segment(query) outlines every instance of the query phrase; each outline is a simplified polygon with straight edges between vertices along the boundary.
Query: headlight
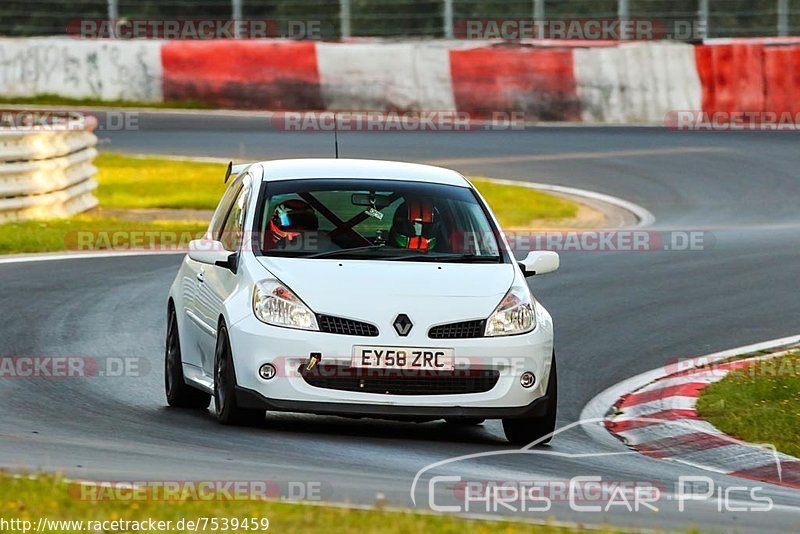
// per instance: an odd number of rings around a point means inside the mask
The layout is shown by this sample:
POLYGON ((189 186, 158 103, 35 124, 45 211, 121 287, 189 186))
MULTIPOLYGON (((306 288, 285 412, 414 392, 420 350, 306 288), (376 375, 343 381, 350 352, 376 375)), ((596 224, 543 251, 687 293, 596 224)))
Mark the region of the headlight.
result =
POLYGON ((261 321, 270 325, 307 330, 319 330, 314 313, 289 289, 276 280, 272 279, 259 281, 255 286, 253 296, 253 309, 256 317, 261 321))
POLYGON ((487 321, 484 336, 501 336, 526 333, 531 331, 535 328, 536 322, 533 300, 527 286, 514 285, 507 293, 487 321))

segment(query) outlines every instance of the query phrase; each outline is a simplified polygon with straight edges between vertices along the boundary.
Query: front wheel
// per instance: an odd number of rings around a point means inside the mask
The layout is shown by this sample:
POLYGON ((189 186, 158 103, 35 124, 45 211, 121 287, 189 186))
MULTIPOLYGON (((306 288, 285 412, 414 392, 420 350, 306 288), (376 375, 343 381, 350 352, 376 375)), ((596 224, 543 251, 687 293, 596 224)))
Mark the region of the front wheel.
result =
POLYGON ((520 445, 526 445, 538 440, 537 445, 544 445, 550 443, 556 424, 557 400, 557 375, 555 353, 554 351, 546 395, 548 399, 544 416, 502 419, 505 436, 510 443, 520 445))
POLYGON ((186 384, 183 372, 181 351, 176 312, 170 305, 168 312, 164 375, 165 391, 168 405, 174 407, 198 409, 207 409, 211 399, 210 395, 186 384))
POLYGON ((238 406, 235 393, 236 379, 228 332, 225 326, 221 325, 218 332, 215 354, 214 377, 214 388, 215 412, 217 420, 224 425, 253 425, 264 419, 265 412, 261 410, 247 409, 238 406))

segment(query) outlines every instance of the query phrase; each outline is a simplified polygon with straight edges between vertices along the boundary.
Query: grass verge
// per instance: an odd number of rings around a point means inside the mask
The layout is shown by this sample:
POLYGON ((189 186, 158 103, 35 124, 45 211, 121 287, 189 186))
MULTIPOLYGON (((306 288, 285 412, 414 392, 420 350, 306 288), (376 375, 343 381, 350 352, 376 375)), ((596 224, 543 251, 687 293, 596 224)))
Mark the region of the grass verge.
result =
POLYGON ((0 97, 0 104, 22 105, 60 106, 115 107, 140 108, 167 109, 209 109, 213 107, 206 102, 188 100, 182 101, 150 102, 123 100, 104 100, 92 98, 73 98, 52 94, 45 93, 40 95, 21 97, 0 97))
POLYGON ((744 369, 731 372, 722 380, 712 384, 703 390, 697 404, 698 413, 723 432, 752 443, 772 443, 779 451, 800 458, 800 351, 782 357, 756 362, 744 369))
POLYGON ((214 209, 225 189, 223 179, 226 168, 225 164, 187 161, 153 157, 134 157, 106 153, 98 156, 95 161, 98 171, 97 180, 99 184, 96 194, 102 208, 113 209, 169 208, 174 209, 214 209))
MULTIPOLYGON (((103 208, 164 208, 187 209, 214 209, 224 189, 222 181, 225 168, 224 164, 184 161, 153 157, 142 158, 113 154, 102 154, 94 160, 99 170, 98 181, 100 185, 97 194, 103 208)), ((497 184, 485 178, 476 178, 472 181, 490 205, 504 227, 521 227, 537 220, 569 219, 577 215, 578 205, 568 200, 525 187, 497 184)))
MULTIPOLYGON (((542 534, 561 534, 584 531, 554 527, 507 522, 492 522, 464 519, 451 516, 417 514, 410 512, 359 510, 272 501, 123 501, 89 501, 80 499, 80 493, 75 494, 59 476, 15 477, 0 473, 0 503, 4 503, 0 518, 29 521, 35 528, 40 518, 47 518, 55 528, 45 529, 39 533, 53 532, 66 533, 93 531, 89 528, 78 529, 73 525, 54 525, 52 521, 83 521, 86 528, 89 521, 145 521, 149 519, 173 522, 167 532, 212 532, 211 526, 206 529, 175 528, 180 520, 196 520, 200 518, 216 518, 221 526, 225 519, 242 521, 246 518, 269 519, 269 531, 285 533, 405 533, 426 532, 449 533, 473 532, 482 533, 496 532, 542 534)), ((114 528, 109 524, 95 532, 132 532, 134 528, 114 528)), ((227 532, 257 532, 265 530, 237 528, 227 532)), ((611 529, 599 532, 616 532, 611 529)))
POLYGON ((523 186, 516 186, 495 183, 485 178, 472 178, 472 182, 489 204, 504 228, 523 227, 529 227, 533 225, 539 220, 558 220, 574 218, 578 212, 578 204, 569 200, 523 186))

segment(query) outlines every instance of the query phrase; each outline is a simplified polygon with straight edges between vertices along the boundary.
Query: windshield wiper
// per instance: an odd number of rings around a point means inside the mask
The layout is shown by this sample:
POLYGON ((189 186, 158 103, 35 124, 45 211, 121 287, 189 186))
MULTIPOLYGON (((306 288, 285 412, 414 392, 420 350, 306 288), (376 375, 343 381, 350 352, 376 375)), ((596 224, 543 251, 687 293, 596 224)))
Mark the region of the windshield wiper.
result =
POLYGON ((470 263, 499 263, 501 257, 497 255, 490 256, 471 254, 447 254, 424 253, 414 255, 393 257, 388 259, 395 261, 420 261, 461 262, 466 261, 470 263))
MULTIPOLYGON (((487 256, 471 253, 467 254, 447 253, 415 253, 413 254, 406 254, 382 256, 381 255, 369 257, 371 259, 377 259, 391 261, 410 261, 451 262, 490 263, 500 263, 500 256, 496 255, 487 256)), ((385 248, 385 243, 327 251, 306 255, 298 256, 304 258, 328 258, 345 257, 355 253, 374 250, 379 250, 385 248)))
POLYGON ((374 250, 378 250, 386 246, 386 245, 382 243, 380 244, 375 244, 371 245, 327 251, 301 256, 304 258, 333 258, 339 256, 345 256, 351 253, 356 252, 374 250))

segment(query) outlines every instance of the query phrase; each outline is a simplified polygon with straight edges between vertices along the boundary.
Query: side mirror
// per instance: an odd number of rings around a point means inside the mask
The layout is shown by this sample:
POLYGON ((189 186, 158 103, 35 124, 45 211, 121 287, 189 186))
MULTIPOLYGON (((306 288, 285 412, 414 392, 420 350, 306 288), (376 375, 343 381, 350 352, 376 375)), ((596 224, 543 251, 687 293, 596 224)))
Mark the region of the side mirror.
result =
POLYGON ((536 275, 549 273, 555 271, 559 268, 560 262, 559 256, 556 252, 550 251, 530 251, 524 260, 520 261, 519 264, 525 276, 528 277, 536 275))
POLYGON ((188 247, 188 256, 193 260, 204 264, 213 265, 229 269, 235 273, 238 263, 237 259, 237 254, 226 250, 221 242, 208 239, 190 240, 188 247))

